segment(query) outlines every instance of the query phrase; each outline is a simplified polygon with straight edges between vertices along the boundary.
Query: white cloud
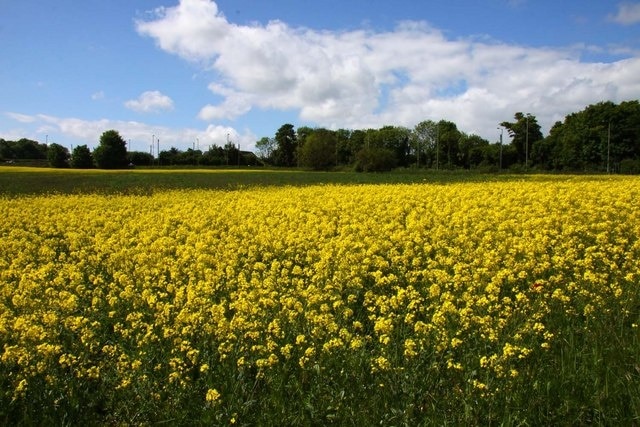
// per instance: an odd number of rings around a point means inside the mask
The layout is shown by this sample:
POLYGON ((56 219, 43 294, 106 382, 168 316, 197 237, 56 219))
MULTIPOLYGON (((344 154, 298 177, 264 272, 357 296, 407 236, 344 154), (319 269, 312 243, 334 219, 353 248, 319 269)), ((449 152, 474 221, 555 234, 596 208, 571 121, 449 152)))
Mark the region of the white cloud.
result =
POLYGON ((125 102, 126 107, 134 111, 146 113, 151 112, 157 112, 165 110, 172 110, 174 106, 171 98, 158 91, 146 91, 140 95, 137 99, 130 100, 125 102))
POLYGON ((4 114, 10 118, 18 122, 23 123, 33 123, 36 119, 32 116, 18 113, 8 112, 4 114))
POLYGON ((633 3, 625 2, 619 4, 617 14, 609 16, 609 20, 623 25, 630 25, 640 23, 640 3, 633 3))
POLYGON ((104 99, 105 95, 104 91, 99 91, 97 92, 96 92, 91 95, 91 99, 94 100, 100 100, 104 99))
MULTIPOLYGON (((533 48, 478 39, 449 39, 440 31, 422 22, 402 22, 393 31, 375 32, 362 30, 334 32, 291 27, 280 21, 244 26, 230 23, 211 0, 181 0, 178 6, 158 9, 152 21, 137 21, 138 32, 155 40, 159 47, 216 73, 220 77, 209 85, 214 98, 222 101, 204 106, 198 116, 204 120, 237 118, 254 108, 297 111, 302 122, 321 126, 357 128, 393 124, 411 127, 423 119, 447 119, 456 122, 461 130, 478 133, 488 139, 495 135, 497 123, 511 119, 516 111, 531 112, 547 130, 557 118, 603 100, 621 101, 640 97, 640 58, 635 57, 612 63, 585 63, 580 60, 581 47, 553 48, 533 48)), ((628 4, 623 10, 630 17, 636 6, 628 4)))

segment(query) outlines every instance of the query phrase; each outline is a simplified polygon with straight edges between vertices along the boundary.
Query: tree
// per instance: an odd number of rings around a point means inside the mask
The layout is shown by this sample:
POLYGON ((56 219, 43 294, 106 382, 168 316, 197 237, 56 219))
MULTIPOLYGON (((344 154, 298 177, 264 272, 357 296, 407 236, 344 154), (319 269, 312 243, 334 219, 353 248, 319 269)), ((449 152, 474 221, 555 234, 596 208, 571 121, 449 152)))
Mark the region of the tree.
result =
POLYGON ((458 144, 459 150, 459 157, 461 165, 466 169, 470 169, 479 166, 485 158, 485 151, 489 144, 488 141, 475 134, 469 135, 462 133, 458 144))
POLYGON ((336 161, 337 165, 347 165, 353 162, 356 151, 352 151, 350 141, 352 136, 352 132, 347 129, 339 129, 335 132, 336 140, 336 161))
POLYGON ((94 160, 90 150, 86 145, 79 145, 74 148, 71 155, 71 167, 73 168, 86 169, 94 167, 94 160))
POLYGON ((366 148, 366 146, 356 154, 356 162, 355 169, 359 172, 379 172, 388 171, 396 167, 396 158, 391 150, 385 148, 377 147, 366 148))
POLYGON ((154 158, 151 154, 147 152, 137 151, 132 151, 127 154, 127 159, 129 164, 136 166, 152 166, 154 158))
POLYGON ((526 115, 521 112, 517 112, 514 116, 516 122, 502 122, 500 125, 506 128, 509 134, 512 139, 511 143, 515 149, 517 154, 517 162, 523 164, 528 165, 531 148, 535 143, 543 138, 542 132, 535 116, 528 113, 526 115))
POLYGON ((439 167, 443 165, 450 169, 458 166, 462 166, 462 160, 460 153, 459 143, 462 136, 455 123, 444 120, 440 120, 437 125, 437 143, 439 167))
POLYGON ((426 120, 417 124, 414 128, 411 134, 411 139, 412 147, 414 151, 417 165, 419 168, 422 164, 427 167, 431 167, 435 160, 435 155, 437 132, 436 128, 437 124, 431 120, 426 120))
POLYGON ((325 129, 314 129, 311 133, 307 133, 304 144, 300 147, 298 154, 301 166, 307 167, 318 170, 327 170, 336 164, 337 137, 335 132, 325 129))
POLYGON ((100 138, 100 145, 95 149, 93 154, 97 165, 99 168, 108 169, 126 168, 128 164, 127 157, 127 146, 125 141, 116 130, 108 130, 103 133, 100 138))
POLYGON ((69 167, 69 162, 70 156, 69 152, 67 148, 57 143, 53 143, 48 146, 47 157, 50 166, 54 168, 65 168, 69 167))
POLYGON ((297 161, 296 157, 297 139, 293 124, 284 124, 277 130, 275 137, 277 147, 274 153, 275 164, 279 166, 291 167, 296 165, 297 161))
POLYGON ((276 141, 274 138, 264 137, 257 141, 255 145, 258 152, 258 156, 265 161, 272 161, 272 157, 273 153, 276 148, 276 141))

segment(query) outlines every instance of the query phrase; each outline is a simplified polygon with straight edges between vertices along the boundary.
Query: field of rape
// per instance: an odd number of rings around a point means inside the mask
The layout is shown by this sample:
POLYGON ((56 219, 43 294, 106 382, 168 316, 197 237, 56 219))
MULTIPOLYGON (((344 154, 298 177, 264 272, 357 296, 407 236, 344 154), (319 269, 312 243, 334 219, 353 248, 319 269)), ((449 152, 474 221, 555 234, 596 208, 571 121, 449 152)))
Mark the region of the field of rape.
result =
POLYGON ((0 418, 1 424, 194 425, 559 425, 638 425, 640 418, 640 181, 637 177, 565 177, 439 184, 327 185, 240 188, 232 190, 165 190, 143 195, 93 194, 4 196, 0 198, 0 418))

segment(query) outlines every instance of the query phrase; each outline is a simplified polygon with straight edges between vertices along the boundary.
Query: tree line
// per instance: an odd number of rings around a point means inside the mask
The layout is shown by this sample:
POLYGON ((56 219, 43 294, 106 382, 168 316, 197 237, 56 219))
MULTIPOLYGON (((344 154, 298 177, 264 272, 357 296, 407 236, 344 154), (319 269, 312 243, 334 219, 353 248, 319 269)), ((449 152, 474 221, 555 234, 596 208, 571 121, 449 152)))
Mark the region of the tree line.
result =
POLYGON ((168 150, 160 151, 156 158, 150 153, 138 151, 128 151, 126 142, 117 130, 108 130, 101 135, 98 146, 94 150, 90 150, 87 145, 80 145, 73 148, 71 152, 65 147, 57 143, 43 144, 36 141, 24 138, 17 141, 8 141, 0 138, 0 161, 7 163, 19 162, 23 164, 33 164, 40 165, 44 163, 56 168, 85 168, 118 169, 140 166, 181 166, 185 165, 202 166, 253 166, 263 164, 253 152, 242 151, 231 142, 222 147, 212 144, 206 152, 196 148, 183 151, 173 147, 168 150))
POLYGON ((460 131, 454 122, 426 120, 419 123, 412 129, 396 126, 385 126, 379 129, 355 130, 300 127, 296 130, 292 124, 281 125, 273 138, 264 137, 255 144, 260 157, 268 164, 286 167, 302 167, 321 170, 347 166, 363 171, 381 171, 401 167, 412 167, 437 169, 526 170, 640 173, 640 103, 636 100, 619 103, 606 102, 590 105, 583 110, 569 115, 554 124, 548 136, 543 135, 535 115, 516 112, 513 121, 504 121, 497 127, 500 137, 496 144, 478 136, 460 131))
POLYGON ((127 150, 127 144, 115 129, 102 133, 98 146, 92 152, 85 144, 76 147, 71 151, 59 144, 43 144, 24 138, 17 141, 0 140, 0 161, 11 162, 17 159, 31 159, 45 161, 52 167, 99 168, 107 169, 157 165, 166 166, 246 166, 267 165, 279 167, 299 167, 320 170, 350 168, 360 171, 384 171, 399 167, 439 169, 475 169, 484 171, 521 170, 640 173, 640 104, 638 100, 619 103, 605 102, 590 105, 581 111, 567 115, 564 120, 555 123, 545 138, 534 114, 516 112, 512 121, 505 121, 496 126, 501 138, 492 144, 482 137, 460 131, 455 123, 445 120, 424 120, 411 129, 399 126, 384 126, 378 129, 353 130, 345 129, 332 130, 305 126, 296 128, 291 124, 283 124, 272 137, 264 137, 255 143, 258 156, 248 151, 242 151, 230 142, 223 146, 212 145, 205 151, 195 148, 184 151, 173 148, 159 152, 156 158, 150 153, 127 150))

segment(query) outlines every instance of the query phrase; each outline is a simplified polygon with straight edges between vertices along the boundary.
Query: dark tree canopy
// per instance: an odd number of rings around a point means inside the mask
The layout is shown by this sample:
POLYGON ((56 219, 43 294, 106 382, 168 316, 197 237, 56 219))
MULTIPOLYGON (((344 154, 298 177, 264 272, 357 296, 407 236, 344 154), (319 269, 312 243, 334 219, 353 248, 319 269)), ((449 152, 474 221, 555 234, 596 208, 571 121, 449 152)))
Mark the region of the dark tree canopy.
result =
POLYGON ((48 149, 47 145, 25 138, 15 141, 8 141, 0 138, 0 159, 3 160, 26 159, 37 160, 42 160, 47 159, 48 149))
POLYGON ((337 164, 337 138, 336 133, 325 129, 317 129, 312 131, 305 136, 304 143, 299 148, 298 154, 301 166, 311 168, 317 170, 327 170, 337 164))
POLYGON ((100 144, 94 151, 93 155, 97 165, 99 168, 108 169, 126 168, 128 166, 127 153, 127 146, 125 141, 116 130, 109 130, 104 132, 100 138, 100 144))
POLYGON ((50 166, 56 168, 64 168, 69 167, 70 154, 67 148, 57 143, 53 143, 48 146, 47 157, 50 166))
POLYGON ((275 136, 277 147, 274 153, 275 164, 279 166, 292 167, 297 165, 296 151, 297 145, 296 133, 292 124, 285 124, 280 127, 275 136))
POLYGON ((532 148, 534 144, 543 139, 541 129, 535 116, 528 113, 526 115, 521 112, 517 112, 514 116, 516 122, 502 122, 501 125, 507 129, 509 135, 512 139, 511 143, 516 150, 518 163, 528 165, 530 157, 532 153, 532 148))
POLYGON ((94 163, 93 156, 89 148, 85 145, 79 145, 74 148, 71 155, 71 167, 73 168, 86 169, 94 167, 94 163))

